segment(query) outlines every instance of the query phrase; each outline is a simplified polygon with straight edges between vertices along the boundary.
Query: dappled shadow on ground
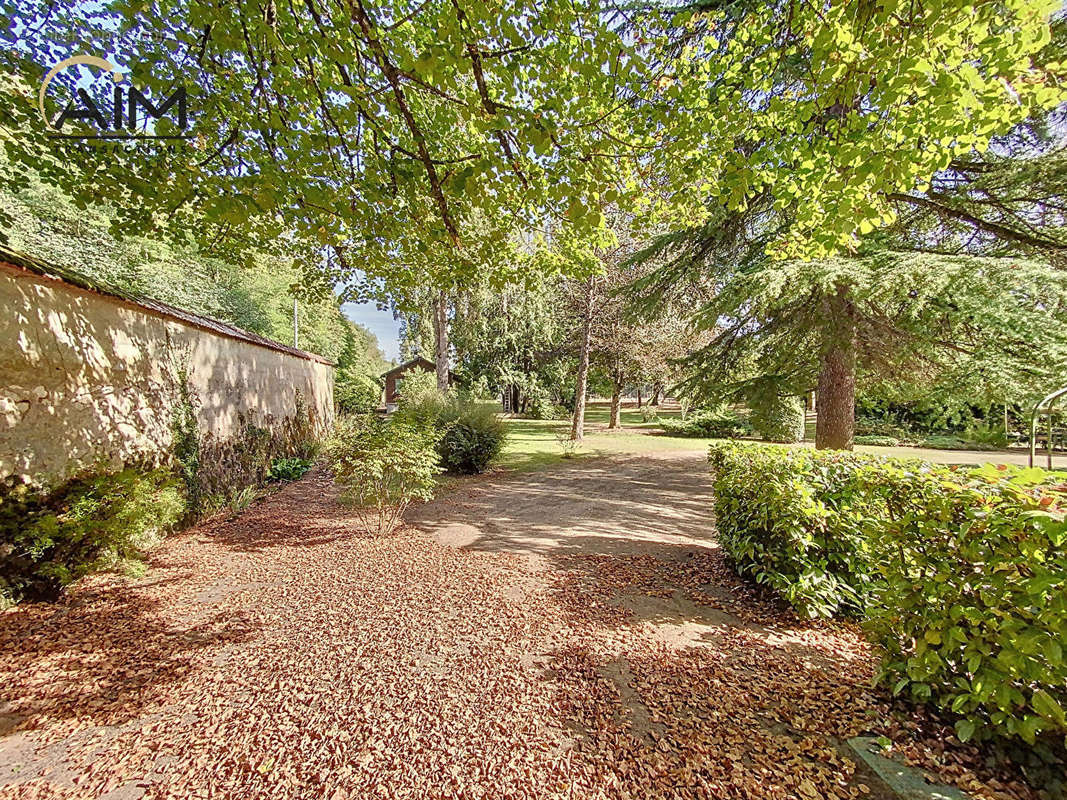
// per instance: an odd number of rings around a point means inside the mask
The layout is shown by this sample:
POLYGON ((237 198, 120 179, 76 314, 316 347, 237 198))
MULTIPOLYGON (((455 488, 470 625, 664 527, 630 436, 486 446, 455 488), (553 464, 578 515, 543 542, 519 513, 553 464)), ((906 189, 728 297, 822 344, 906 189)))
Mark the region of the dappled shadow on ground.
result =
POLYGON ((27 605, 5 615, 0 630, 0 711, 9 716, 8 732, 39 727, 45 722, 75 718, 79 724, 118 725, 165 701, 170 685, 185 680, 202 664, 201 656, 214 648, 246 640, 253 632, 253 625, 241 614, 209 614, 189 625, 166 617, 158 595, 183 580, 174 576, 122 591, 110 585, 79 591, 59 606, 45 603, 27 605))
POLYGON ((671 468, 672 460, 654 457, 613 457, 583 460, 548 471, 527 474, 496 476, 460 488, 444 498, 410 510, 407 521, 447 542, 482 551, 517 552, 538 555, 568 551, 578 553, 625 553, 663 551, 665 544, 696 548, 714 546, 710 533, 710 489, 700 453, 682 458, 687 468, 671 468))
POLYGON ((701 454, 597 459, 533 475, 494 477, 465 485, 450 496, 412 511, 410 520, 444 544, 471 552, 523 554, 545 580, 569 636, 548 654, 547 665, 555 692, 553 724, 575 737, 573 761, 580 769, 601 777, 592 786, 608 797, 737 798, 890 797, 886 786, 845 748, 846 739, 864 733, 889 736, 917 763, 983 797, 1034 797, 1015 775, 996 773, 975 748, 958 743, 945 723, 921 713, 916 720, 892 715, 892 698, 872 684, 877 658, 855 624, 800 621, 789 608, 733 574, 715 540, 710 480, 701 454))
MULTIPOLYGON (((844 737, 870 729, 915 747, 920 762, 932 752, 931 735, 893 726, 884 696, 868 688, 874 658, 852 626, 804 624, 730 574, 711 536, 710 486, 700 458, 589 461, 548 474, 459 480, 450 496, 411 511, 421 528, 381 539, 360 534, 326 482, 313 476, 270 497, 233 521, 216 519, 164 544, 144 580, 103 579, 76 586, 66 605, 22 607, 0 617, 0 675, 9 707, 0 707, 0 798, 331 798, 642 798, 761 799, 877 796, 877 785, 837 748, 844 737)), ((979 758, 949 739, 933 764, 944 777, 963 779, 979 758)), ((979 797, 1034 797, 1000 787, 979 797)))

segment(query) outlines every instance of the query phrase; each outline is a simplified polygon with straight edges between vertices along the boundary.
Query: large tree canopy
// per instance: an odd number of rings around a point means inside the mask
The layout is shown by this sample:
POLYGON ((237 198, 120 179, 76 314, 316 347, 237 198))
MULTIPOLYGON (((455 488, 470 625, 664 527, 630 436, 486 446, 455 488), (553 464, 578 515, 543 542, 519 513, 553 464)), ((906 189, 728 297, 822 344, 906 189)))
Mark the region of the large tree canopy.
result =
MULTIPOLYGON (((767 192, 792 220, 769 245, 779 256, 823 255, 856 245, 856 236, 893 220, 892 196, 920 189, 955 157, 984 149, 988 141, 1039 106, 1054 106, 1062 97, 1062 65, 1037 58, 1048 39, 1054 0, 998 0, 975 5, 957 0, 866 0, 829 4, 724 0, 676 13, 674 4, 631 7, 571 0, 422 0, 374 6, 361 0, 245 0, 221 6, 206 0, 133 0, 65 7, 3 0, 10 21, 0 111, 13 179, 33 170, 88 195, 111 197, 125 210, 130 225, 197 231, 206 242, 288 248, 329 280, 355 276, 357 268, 404 288, 432 262, 443 284, 507 265, 493 257, 501 223, 537 228, 546 220, 580 226, 598 225, 600 202, 616 202, 694 221, 716 205, 739 211, 767 192), (66 54, 99 51, 102 41, 144 93, 160 101, 181 81, 190 87, 195 139, 192 151, 74 151, 46 137, 35 103, 42 73, 66 54)), ((53 84, 52 115, 80 78, 70 70, 53 84)))
MULTIPOLYGON (((93 14, 85 6, 61 11, 43 2, 34 13, 20 3, 11 31, 19 42, 7 56, 20 83, 7 82, 9 145, 14 166, 58 176, 67 154, 61 141, 39 147, 44 127, 34 108, 40 75, 61 53, 98 51, 102 40, 128 68, 133 82, 158 100, 182 83, 189 87, 194 138, 192 152, 80 155, 77 161, 90 180, 78 180, 82 193, 115 197, 137 225, 199 229, 207 240, 280 241, 328 272, 349 274, 357 267, 374 277, 385 276, 400 287, 415 285, 429 262, 461 279, 489 264, 503 227, 535 227, 544 216, 594 222, 600 190, 618 165, 596 153, 599 122, 615 100, 613 65, 636 58, 596 4, 551 0, 484 4, 453 0, 372 5, 360 1, 314 0, 298 3, 245 1, 222 5, 201 0, 116 1, 93 14), (312 255, 321 246, 327 257, 312 255)), ((61 104, 80 76, 68 69, 54 83, 61 104)))

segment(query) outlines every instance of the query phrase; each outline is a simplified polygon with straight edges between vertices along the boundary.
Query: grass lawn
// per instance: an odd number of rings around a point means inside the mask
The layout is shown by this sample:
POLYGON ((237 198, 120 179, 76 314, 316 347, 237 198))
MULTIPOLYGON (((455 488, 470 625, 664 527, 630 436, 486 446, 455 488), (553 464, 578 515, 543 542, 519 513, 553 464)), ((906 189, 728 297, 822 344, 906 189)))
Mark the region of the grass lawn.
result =
MULTIPOLYGON (((574 458, 630 453, 635 454, 670 451, 706 451, 713 439, 664 436, 656 422, 643 422, 641 411, 632 405, 623 407, 621 414, 622 430, 607 430, 611 404, 598 400, 587 407, 585 440, 574 458)), ((534 470, 564 462, 563 450, 556 434, 569 431, 570 420, 542 420, 510 419, 509 423, 510 437, 499 463, 499 467, 520 471, 534 470)), ((856 452, 950 464, 1012 463, 1022 465, 1026 463, 1026 453, 962 451, 906 447, 883 447, 859 445, 856 452)), ((678 406, 667 406, 656 410, 659 417, 678 417, 680 413, 678 406)), ((814 423, 809 421, 809 439, 802 446, 812 446, 814 423)))
MULTIPOLYGON (((587 407, 585 439, 574 458, 627 453, 643 453, 669 451, 705 451, 712 439, 678 438, 661 435, 655 422, 643 422, 641 412, 635 407, 624 407, 621 414, 622 430, 612 431, 607 430, 610 411, 609 403, 595 401, 587 407)), ((521 471, 537 469, 564 461, 563 449, 556 435, 569 431, 570 420, 538 420, 512 419, 509 426, 510 436, 499 464, 504 468, 521 471)), ((668 408, 659 412, 660 417, 677 416, 681 413, 677 408, 668 408)))

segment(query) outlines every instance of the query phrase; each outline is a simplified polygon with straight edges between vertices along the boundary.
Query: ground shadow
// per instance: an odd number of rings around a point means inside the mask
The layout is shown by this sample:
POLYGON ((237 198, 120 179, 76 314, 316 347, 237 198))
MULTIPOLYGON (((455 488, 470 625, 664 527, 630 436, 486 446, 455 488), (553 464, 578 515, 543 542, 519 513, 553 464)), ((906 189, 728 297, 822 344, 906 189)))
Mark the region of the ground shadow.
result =
POLYGON ((194 625, 169 624, 160 600, 148 595, 167 581, 157 581, 142 587, 83 589, 66 598, 62 604, 26 604, 6 614, 0 632, 0 709, 7 720, 5 733, 39 727, 46 719, 78 718, 102 725, 120 724, 141 715, 145 709, 165 700, 170 687, 208 664, 207 652, 224 645, 247 641, 256 631, 246 614, 229 612, 204 617, 194 625))

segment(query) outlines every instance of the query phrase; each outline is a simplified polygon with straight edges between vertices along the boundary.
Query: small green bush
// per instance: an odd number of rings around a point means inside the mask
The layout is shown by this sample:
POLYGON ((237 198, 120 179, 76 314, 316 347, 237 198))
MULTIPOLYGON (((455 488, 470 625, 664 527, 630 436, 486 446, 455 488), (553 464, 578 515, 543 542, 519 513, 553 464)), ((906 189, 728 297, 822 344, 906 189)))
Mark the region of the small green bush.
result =
POLYGON ((871 434, 865 435, 856 435, 853 443, 858 444, 876 446, 894 447, 901 446, 902 442, 898 439, 890 436, 871 434))
POLYGON ((775 393, 769 393, 751 401, 752 412, 751 423, 765 441, 784 443, 794 443, 803 441, 805 430, 805 410, 802 398, 795 396, 782 396, 775 393))
POLYGON ((0 595, 13 602, 23 599, 55 599, 66 586, 90 572, 113 566, 125 560, 135 560, 162 535, 174 528, 186 513, 181 479, 168 469, 140 470, 130 467, 119 472, 76 479, 44 497, 24 486, 6 493, 0 503, 0 595))
POLYGON ((683 419, 664 417, 658 418, 658 423, 664 433, 670 436, 692 438, 734 438, 753 434, 753 428, 747 420, 735 412, 715 409, 701 409, 690 413, 683 419))
POLYGON ((376 409, 381 404, 382 392, 380 384, 371 377, 350 369, 337 369, 334 392, 335 408, 339 414, 358 414, 367 413, 376 409))
POLYGON ((420 392, 409 397, 405 396, 394 416, 407 424, 435 432, 436 443, 442 466, 449 472, 469 474, 483 473, 500 454, 506 441, 507 424, 497 413, 495 404, 450 394, 444 397, 435 390, 420 392))
POLYGON ((551 398, 546 395, 539 395, 531 399, 530 403, 526 412, 523 416, 528 419, 543 420, 553 420, 566 419, 569 415, 568 410, 563 406, 554 402, 551 398))
POLYGON ((961 739, 1008 736, 1032 743, 1040 736, 1067 736, 1067 663, 1063 644, 1067 639, 1067 475, 1013 467, 954 468, 846 453, 724 443, 712 447, 717 522, 724 547, 738 571, 776 589, 806 617, 862 612, 873 639, 885 650, 880 678, 895 690, 959 716, 956 729, 961 739))
POLYGON ((432 496, 436 476, 440 471, 432 428, 410 423, 396 414, 388 418, 371 415, 362 417, 351 416, 340 420, 334 435, 327 443, 325 453, 330 468, 345 497, 354 504, 360 520, 368 531, 381 535, 388 535, 394 531, 408 505, 416 499, 429 500, 432 496))
POLYGON ((295 457, 288 458, 282 457, 277 457, 272 460, 267 479, 274 481, 295 481, 304 476, 310 469, 313 463, 311 459, 307 459, 295 457))
POLYGON ((982 442, 970 441, 954 436, 942 436, 931 436, 918 441, 917 446, 933 449, 954 450, 968 450, 987 451, 1000 449, 998 447, 982 442))
POLYGON ((466 402, 454 399, 445 405, 437 419, 438 431, 442 431, 438 446, 442 466, 448 471, 464 474, 477 474, 485 471, 501 452, 506 441, 507 427, 505 421, 497 414, 494 406, 487 403, 466 402))

